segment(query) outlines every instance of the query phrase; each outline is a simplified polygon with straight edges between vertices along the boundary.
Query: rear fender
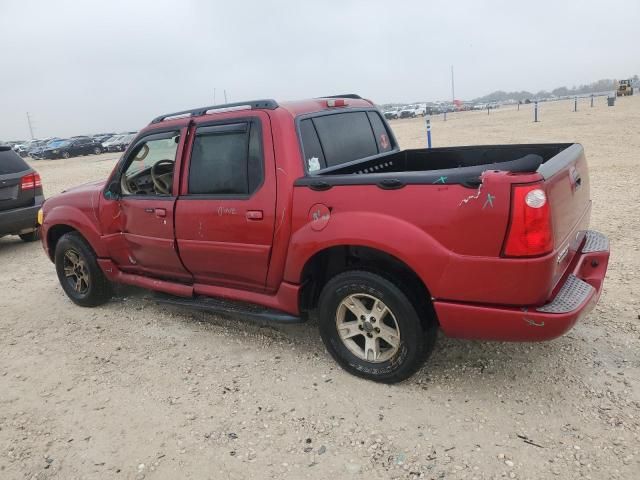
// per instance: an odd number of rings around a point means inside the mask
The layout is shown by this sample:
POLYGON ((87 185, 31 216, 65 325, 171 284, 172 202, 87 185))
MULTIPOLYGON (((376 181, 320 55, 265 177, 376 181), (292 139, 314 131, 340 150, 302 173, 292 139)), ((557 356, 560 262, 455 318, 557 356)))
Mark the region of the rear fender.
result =
POLYGON ((332 215, 323 230, 314 230, 314 222, 307 222, 291 236, 284 276, 285 281, 296 284, 300 283, 304 266, 315 254, 330 247, 343 246, 359 246, 372 248, 388 254, 402 261, 417 274, 433 295, 437 297, 437 285, 451 253, 422 230, 409 222, 385 214, 359 211, 360 212, 348 212, 332 215))

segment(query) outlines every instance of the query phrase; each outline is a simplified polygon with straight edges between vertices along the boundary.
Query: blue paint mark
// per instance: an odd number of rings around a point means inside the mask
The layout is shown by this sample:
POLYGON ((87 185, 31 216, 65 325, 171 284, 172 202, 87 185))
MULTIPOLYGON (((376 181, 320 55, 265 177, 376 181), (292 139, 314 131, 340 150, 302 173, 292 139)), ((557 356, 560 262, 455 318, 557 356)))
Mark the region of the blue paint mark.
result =
POLYGON ((494 201, 496 197, 488 193, 487 196, 487 198, 482 208, 483 209, 484 209, 488 206, 491 208, 493 208, 493 199, 494 201))
POLYGON ((448 177, 446 176, 441 176, 434 182, 433 182, 434 184, 439 183, 445 184, 446 181, 448 177))

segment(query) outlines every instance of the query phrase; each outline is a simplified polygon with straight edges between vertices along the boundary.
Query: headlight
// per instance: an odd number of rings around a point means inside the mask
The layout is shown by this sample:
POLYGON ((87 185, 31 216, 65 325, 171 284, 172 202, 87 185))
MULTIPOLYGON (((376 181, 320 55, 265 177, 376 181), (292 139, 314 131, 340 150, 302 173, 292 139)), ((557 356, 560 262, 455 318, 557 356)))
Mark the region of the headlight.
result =
POLYGON ((53 153, 59 153, 59 150, 55 149, 57 150, 53 150, 53 153))
POLYGON ((43 210, 41 207, 38 211, 37 216, 37 221, 38 225, 42 225, 43 223, 43 210))

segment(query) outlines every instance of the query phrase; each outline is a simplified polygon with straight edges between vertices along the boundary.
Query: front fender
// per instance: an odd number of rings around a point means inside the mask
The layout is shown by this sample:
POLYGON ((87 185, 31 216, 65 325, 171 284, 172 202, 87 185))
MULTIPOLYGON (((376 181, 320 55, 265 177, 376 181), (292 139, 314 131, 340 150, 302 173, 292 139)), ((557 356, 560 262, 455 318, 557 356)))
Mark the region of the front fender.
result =
POLYGON ((359 212, 332 213, 326 226, 320 231, 314 230, 311 222, 307 222, 292 235, 285 267, 285 281, 300 284, 302 271, 306 263, 317 253, 328 248, 338 246, 359 246, 372 248, 388 254, 403 262, 417 274, 433 295, 437 296, 437 285, 449 260, 450 252, 429 235, 415 225, 404 220, 383 213, 359 212))
POLYGON ((51 228, 60 225, 68 226, 78 231, 87 241, 96 253, 97 257, 108 257, 107 251, 101 239, 101 235, 98 226, 97 219, 93 219, 83 210, 73 206, 62 205, 56 206, 45 212, 41 233, 42 239, 48 252, 51 256, 48 243, 49 232, 51 228))

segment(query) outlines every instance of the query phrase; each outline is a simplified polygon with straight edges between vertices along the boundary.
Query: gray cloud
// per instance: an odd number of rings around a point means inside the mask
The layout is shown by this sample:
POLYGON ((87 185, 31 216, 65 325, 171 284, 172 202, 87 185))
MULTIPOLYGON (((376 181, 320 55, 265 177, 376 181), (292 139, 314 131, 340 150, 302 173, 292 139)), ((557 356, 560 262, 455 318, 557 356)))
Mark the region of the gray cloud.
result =
POLYGON ((257 1, 231 2, 187 1, 1 1, 0 6, 0 139, 28 138, 25 111, 32 112, 37 137, 142 128, 156 114, 213 103, 215 87, 219 103, 225 88, 232 101, 254 98, 294 99, 334 93, 357 92, 378 102, 432 100, 450 97, 449 65, 455 65, 457 98, 471 98, 496 90, 538 90, 589 82, 600 78, 625 77, 640 72, 640 56, 620 45, 635 43, 640 16, 640 4, 627 1, 623 14, 614 14, 600 2, 436 1, 257 1))

